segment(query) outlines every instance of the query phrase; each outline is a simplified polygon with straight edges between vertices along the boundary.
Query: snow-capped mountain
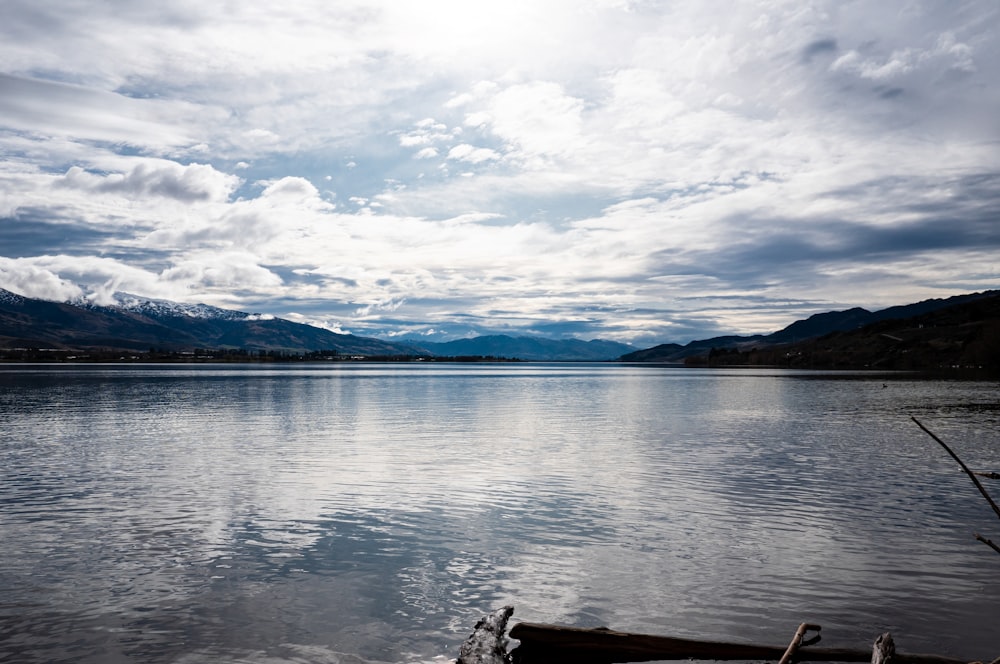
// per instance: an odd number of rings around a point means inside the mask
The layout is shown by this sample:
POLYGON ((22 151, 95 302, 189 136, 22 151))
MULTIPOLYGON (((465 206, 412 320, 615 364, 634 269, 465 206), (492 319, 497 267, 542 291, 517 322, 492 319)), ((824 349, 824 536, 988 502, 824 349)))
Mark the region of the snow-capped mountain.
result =
MULTIPOLYGON (((114 297, 116 301, 116 305, 105 305, 110 308, 114 308, 156 318, 167 317, 188 317, 192 318, 237 321, 270 320, 276 318, 270 314, 250 313, 233 310, 229 310, 204 304, 194 304, 182 303, 159 299, 145 298, 127 293, 116 293, 114 297)), ((98 305, 87 305, 96 308, 98 305)))
POLYGON ((59 303, 31 299, 0 289, 0 347, 30 348, 163 350, 180 351, 197 349, 302 352, 331 350, 343 355, 382 356, 431 356, 487 355, 535 360, 608 360, 632 348, 613 342, 492 337, 484 337, 453 344, 420 344, 413 340, 389 341, 337 333, 263 314, 224 309, 203 304, 187 304, 120 293, 115 294, 116 304, 98 305, 89 300, 59 303))
POLYGON ((123 295, 116 305, 104 306, 87 303, 59 303, 28 298, 0 289, 0 347, 85 349, 90 348, 144 350, 154 348, 174 351, 200 349, 236 349, 292 352, 331 351, 346 355, 387 356, 428 354, 407 345, 335 332, 266 315, 227 310, 206 305, 192 305, 123 295))
POLYGON ((24 297, 12 292, 0 288, 0 304, 16 305, 20 305, 24 303, 25 299, 24 297))

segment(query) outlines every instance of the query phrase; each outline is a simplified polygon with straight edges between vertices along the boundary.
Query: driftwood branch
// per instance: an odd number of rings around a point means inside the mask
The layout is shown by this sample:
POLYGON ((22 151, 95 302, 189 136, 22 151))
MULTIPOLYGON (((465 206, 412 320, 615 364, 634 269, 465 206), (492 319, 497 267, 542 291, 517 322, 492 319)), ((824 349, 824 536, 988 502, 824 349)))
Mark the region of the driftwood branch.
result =
POLYGON ((803 644, 803 638, 807 631, 818 631, 822 628, 818 625, 806 623, 800 624, 786 650, 780 659, 779 664, 790 664, 798 649, 803 644))
POLYGON ((926 433, 946 450, 970 478, 974 484, 990 505, 999 518, 1000 516, 1000 507, 995 503, 986 490, 977 478, 975 473, 969 469, 966 465, 950 447, 946 444, 926 427, 915 417, 910 418, 926 433))
POLYGON ((895 662, 895 649, 894 642, 890 633, 887 632, 880 635, 876 640, 873 645, 871 660, 871 664, 890 664, 895 662))
MULTIPOLYGON (((519 623, 510 630, 510 637, 521 642, 512 652, 513 661, 518 664, 533 664, 541 662, 548 664, 602 664, 664 660, 705 659, 718 660, 780 660, 788 648, 778 646, 768 646, 702 641, 621 632, 605 629, 587 629, 528 623, 519 623)), ((872 662, 872 651, 864 650, 801 647, 794 652, 796 661, 872 662)), ((934 655, 902 654, 897 653, 890 664, 964 664, 966 661, 934 655)))
POLYGON ((461 646, 459 655, 456 664, 507 664, 508 660, 505 634, 507 623, 514 610, 513 606, 505 606, 485 616, 476 623, 474 631, 461 646))

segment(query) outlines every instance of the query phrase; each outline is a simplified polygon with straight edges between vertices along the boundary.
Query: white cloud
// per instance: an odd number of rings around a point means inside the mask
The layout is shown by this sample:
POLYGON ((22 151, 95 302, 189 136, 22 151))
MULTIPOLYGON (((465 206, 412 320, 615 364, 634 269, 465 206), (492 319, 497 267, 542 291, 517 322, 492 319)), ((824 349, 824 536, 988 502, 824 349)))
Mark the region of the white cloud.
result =
POLYGON ((198 290, 202 289, 217 290, 271 289, 281 285, 282 281, 277 275, 258 264, 255 255, 242 252, 233 252, 219 253, 213 252, 192 254, 177 264, 163 271, 161 276, 164 281, 178 283, 189 289, 198 290))
POLYGON ((316 318, 296 312, 289 312, 282 315, 282 318, 295 322, 325 329, 338 334, 350 334, 350 331, 343 327, 340 321, 327 318, 316 318))
POLYGON ((253 145, 260 146, 269 146, 277 144, 281 137, 272 131, 258 127, 243 132, 242 136, 253 145))
POLYGON ((436 151, 435 147, 422 147, 449 141, 453 138, 454 132, 448 130, 447 126, 430 118, 426 118, 414 124, 415 128, 399 136, 399 143, 401 147, 407 148, 418 147, 422 148, 418 154, 425 154, 430 150, 436 151))
MULTIPOLYGON (((9 0, 0 32, 0 241, 9 284, 37 281, 38 292, 69 293, 78 282, 95 297, 116 286, 151 296, 273 303, 336 326, 376 326, 382 318, 418 330, 467 314, 532 326, 546 319, 575 320, 593 306, 614 333, 669 328, 665 304, 718 295, 705 317, 731 325, 751 318, 739 302, 777 297, 852 304, 865 277, 879 298, 939 294, 934 274, 947 274, 948 283, 1000 287, 987 256, 995 241, 981 215, 996 201, 999 13, 987 1, 958 5, 916 2, 903 9, 868 3, 795 3, 510 2, 488 5, 436 0, 421 3, 363 0, 273 7, 179 3, 70 6, 54 0, 9 0), (879 240, 909 223, 914 233, 878 258, 885 271, 833 250, 858 237, 879 240), (942 219, 953 226, 965 245, 931 232, 942 219)), ((752 324, 776 326, 774 309, 764 305, 752 324)))
POLYGON ((197 143, 198 130, 194 120, 199 117, 204 122, 219 118, 216 110, 202 107, 180 100, 134 99, 113 92, 57 82, 0 74, 0 115, 6 128, 42 137, 54 136, 96 141, 127 143, 164 150, 197 143))
POLYGON ((831 70, 851 72, 863 78, 878 81, 897 79, 922 68, 935 68, 952 69, 968 73, 976 71, 973 49, 967 44, 956 41, 955 35, 951 32, 944 32, 938 36, 933 45, 929 45, 925 48, 914 48, 910 47, 894 50, 886 56, 877 53, 865 54, 858 50, 852 49, 836 59, 831 65, 831 70))
POLYGON ((83 296, 83 291, 79 286, 62 278, 56 272, 37 266, 33 261, 13 259, 0 257, 0 287, 27 297, 53 301, 64 301, 77 299, 83 296))
MULTIPOLYGON (((257 182, 264 188, 257 197, 214 207, 202 214, 190 214, 181 220, 175 219, 161 223, 138 241, 139 245, 149 249, 171 250, 185 255, 190 252, 221 251, 226 252, 238 250, 262 260, 269 256, 278 261, 284 250, 279 247, 285 242, 302 242, 308 247, 308 239, 314 227, 322 224, 323 216, 335 210, 335 205, 325 200, 315 186, 304 178, 290 176, 274 181, 257 182), (271 256, 275 250, 280 256, 271 256)), ((265 278, 260 285, 271 282, 265 278)))
POLYGON ((131 197, 160 196, 190 203, 205 201, 225 201, 240 183, 239 178, 219 172, 210 166, 201 164, 184 165, 162 160, 143 160, 127 173, 115 173, 104 175, 91 173, 78 166, 71 167, 61 179, 56 181, 55 185, 75 188, 96 193, 105 193, 131 197))
POLYGON ((164 288, 159 284, 157 275, 115 259, 90 256, 74 256, 60 254, 12 259, 0 257, 0 287, 8 288, 3 283, 12 284, 9 289, 30 297, 60 301, 85 297, 99 303, 106 302, 115 291, 139 292, 161 297, 176 297, 182 294, 176 290, 164 288))
POLYGON ((411 134, 407 135, 400 136, 399 142, 402 147, 412 147, 425 145, 431 141, 431 138, 425 134, 411 134))
POLYGON ((365 318, 370 316, 375 312, 393 312, 403 305, 406 300, 395 300, 390 298, 371 303, 359 308, 355 311, 355 315, 360 318, 365 318))
POLYGON ((475 164, 499 159, 500 155, 494 150, 487 148, 480 148, 467 144, 459 144, 449 150, 447 158, 475 164))
POLYGON ((494 119, 491 113, 483 111, 475 112, 466 115, 464 121, 465 126, 477 127, 486 127, 492 123, 494 119))
POLYGON ((583 148, 580 142, 582 126, 583 101, 566 94, 560 84, 549 82, 534 82, 510 86, 498 93, 489 100, 489 126, 492 132, 528 157, 538 156, 549 157, 558 156, 567 157, 572 150, 583 148))
POLYGON ((309 202, 307 203, 325 208, 325 203, 321 202, 318 190, 305 178, 290 176, 268 183, 261 196, 271 201, 309 202))
POLYGON ((908 50, 892 53, 887 60, 881 61, 866 59, 858 52, 852 50, 837 59, 830 67, 834 70, 843 70, 855 72, 862 77, 876 80, 892 78, 899 75, 907 73, 913 69, 915 57, 912 51, 908 50))

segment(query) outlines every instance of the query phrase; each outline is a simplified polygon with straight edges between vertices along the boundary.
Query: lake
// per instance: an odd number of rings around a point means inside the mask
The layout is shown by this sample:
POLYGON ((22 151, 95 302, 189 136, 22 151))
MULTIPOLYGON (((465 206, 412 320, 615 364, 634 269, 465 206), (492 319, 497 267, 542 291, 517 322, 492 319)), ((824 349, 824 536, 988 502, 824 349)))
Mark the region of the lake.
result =
MULTIPOLYGON (((0 365, 0 660, 7 662, 234 662, 271 663, 446 662, 482 615, 507 603, 515 607, 514 619, 776 645, 786 645, 801 621, 822 624, 823 647, 868 648, 878 633, 892 631, 898 650, 989 660, 1000 654, 1000 555, 973 538, 974 531, 1000 542, 1000 521, 958 465, 909 419, 915 415, 975 469, 1000 471, 1000 391, 996 382, 931 380, 900 374, 691 369, 607 364, 334 364, 316 365, 0 365)), ((1000 481, 983 481, 1000 498, 1000 481)))

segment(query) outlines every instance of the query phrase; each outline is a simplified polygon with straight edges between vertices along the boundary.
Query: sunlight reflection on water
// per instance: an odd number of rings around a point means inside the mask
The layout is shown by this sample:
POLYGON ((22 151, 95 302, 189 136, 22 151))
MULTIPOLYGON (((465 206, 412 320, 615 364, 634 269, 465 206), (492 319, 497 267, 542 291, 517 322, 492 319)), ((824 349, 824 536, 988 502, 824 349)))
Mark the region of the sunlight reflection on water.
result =
POLYGON ((881 631, 892 630, 901 650, 988 658, 994 617, 1000 614, 999 561, 969 534, 996 521, 968 481, 907 418, 915 413, 984 468, 1000 468, 995 385, 877 376, 756 371, 721 372, 606 365, 388 365, 170 367, 0 367, 0 530, 7 556, 0 577, 0 650, 20 661, 294 661, 421 660, 453 655, 479 615, 506 602, 516 606, 515 619, 647 631, 680 636, 784 643, 802 620, 824 625, 824 646, 862 647, 881 631))

